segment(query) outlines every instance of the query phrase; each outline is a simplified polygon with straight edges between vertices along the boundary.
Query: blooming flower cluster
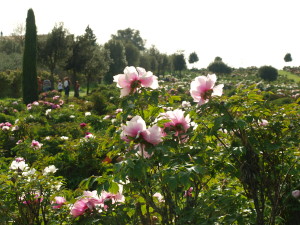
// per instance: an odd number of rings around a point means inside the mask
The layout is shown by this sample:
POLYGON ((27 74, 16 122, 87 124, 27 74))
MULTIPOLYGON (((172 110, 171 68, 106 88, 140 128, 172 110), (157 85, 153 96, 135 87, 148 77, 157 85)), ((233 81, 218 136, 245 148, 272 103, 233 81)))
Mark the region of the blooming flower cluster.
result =
POLYGON ((102 191, 100 197, 97 193, 97 191, 84 191, 83 195, 80 199, 76 201, 71 210, 71 215, 72 213, 73 217, 77 217, 84 214, 86 211, 91 210, 89 211, 98 210, 100 213, 102 210, 107 210, 108 206, 105 203, 110 200, 112 204, 115 204, 119 202, 124 202, 125 198, 122 194, 122 186, 119 186, 120 191, 116 194, 111 193, 104 191, 102 191))
POLYGON ((153 89, 157 89, 158 87, 158 80, 157 76, 153 75, 153 73, 149 71, 147 73, 144 68, 129 66, 131 67, 126 67, 124 70, 124 74, 121 74, 114 76, 114 82, 116 82, 118 87, 121 88, 121 93, 120 97, 123 97, 136 92, 139 88, 144 87, 149 87, 153 89))
POLYGON ((28 164, 26 164, 24 159, 20 157, 18 157, 13 161, 12 162, 9 168, 12 170, 18 170, 23 171, 27 169, 28 169, 28 164))
POLYGON ((4 131, 5 130, 9 130, 12 126, 12 124, 8 122, 4 122, 6 123, 0 123, 0 128, 4 131))
POLYGON ((200 105, 207 103, 211 97, 212 96, 221 96, 223 92, 223 89, 224 85, 222 84, 215 86, 215 85, 217 78, 215 74, 210 75, 209 73, 207 76, 199 76, 197 77, 191 82, 190 93, 194 100, 194 102, 196 102, 200 105))
POLYGON ((32 107, 35 107, 43 105, 51 108, 52 109, 56 109, 61 107, 64 103, 65 102, 61 99, 60 98, 59 100, 60 96, 55 96, 51 99, 55 102, 43 101, 44 100, 36 101, 32 103, 27 104, 27 110, 30 110, 34 108, 32 107))

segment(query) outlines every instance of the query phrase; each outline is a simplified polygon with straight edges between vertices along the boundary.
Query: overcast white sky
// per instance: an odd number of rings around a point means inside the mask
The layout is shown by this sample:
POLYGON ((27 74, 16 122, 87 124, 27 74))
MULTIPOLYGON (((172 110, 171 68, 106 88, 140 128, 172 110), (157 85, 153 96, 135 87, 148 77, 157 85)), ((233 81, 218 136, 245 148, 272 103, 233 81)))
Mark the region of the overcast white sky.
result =
POLYGON ((0 0, 0 30, 5 35, 10 35, 19 23, 25 25, 28 8, 32 8, 34 10, 38 34, 50 33, 56 22, 64 22, 65 27, 72 33, 82 36, 88 24, 92 28, 100 44, 103 44, 109 40, 112 34, 116 34, 117 30, 129 28, 139 30, 142 38, 147 40, 146 47, 154 45, 163 53, 171 54, 179 50, 184 50, 187 56, 194 51, 198 54, 199 59, 198 68, 205 67, 217 56, 222 57, 224 62, 233 67, 239 67, 271 65, 279 69, 285 65, 300 66, 300 0, 294 0, 158 0, 53 0, 0 0), (293 60, 290 64, 284 62, 283 57, 288 52, 292 55, 293 60))

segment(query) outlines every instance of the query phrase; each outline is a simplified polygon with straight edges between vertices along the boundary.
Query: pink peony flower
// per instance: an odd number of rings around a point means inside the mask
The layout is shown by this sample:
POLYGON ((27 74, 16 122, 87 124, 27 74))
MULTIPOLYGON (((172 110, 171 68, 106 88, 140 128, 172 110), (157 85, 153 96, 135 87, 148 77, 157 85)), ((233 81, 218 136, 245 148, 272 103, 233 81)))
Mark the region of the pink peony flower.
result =
POLYGON ((163 134, 162 133, 161 128, 156 125, 153 126, 147 129, 146 128, 146 124, 144 120, 139 116, 134 116, 131 120, 127 122, 127 125, 122 127, 123 130, 121 134, 121 139, 122 139, 128 142, 133 139, 135 140, 140 139, 141 141, 143 140, 154 145, 156 145, 162 142, 162 138, 163 134))
POLYGON ((161 128, 156 125, 155 125, 145 130, 142 134, 143 138, 149 143, 156 145, 163 141, 162 138, 164 136, 162 132, 161 128))
POLYGON ((55 201, 52 201, 53 206, 51 207, 55 209, 61 208, 61 207, 66 201, 67 200, 63 197, 57 196, 53 199, 55 199, 55 201))
POLYGON ((82 128, 86 126, 88 124, 84 123, 80 123, 80 127, 82 128))
POLYGON ((88 208, 87 204, 85 203, 87 203, 87 199, 81 199, 77 201, 76 201, 72 209, 71 208, 71 213, 73 217, 77 217, 84 214, 85 212, 88 208))
POLYGON ((43 197, 39 195, 41 194, 37 193, 36 193, 34 197, 34 201, 27 200, 23 201, 23 204, 30 204, 39 203, 43 201, 43 197))
POLYGON ((144 120, 139 116, 136 116, 131 119, 131 120, 126 123, 127 125, 122 127, 123 130, 121 134, 121 139, 122 139, 128 142, 130 141, 130 138, 133 139, 131 138, 135 139, 140 137, 140 133, 146 130, 146 124, 144 120))
POLYGON ((36 150, 41 148, 43 144, 39 143, 38 141, 32 140, 31 146, 34 150, 35 148, 36 150))
POLYGON ((54 100, 56 100, 60 98, 60 96, 56 95, 58 96, 54 96, 53 99, 54 100))
POLYGON ((26 160, 22 157, 18 157, 14 160, 17 162, 21 162, 26 160))
POLYGON ((71 210, 71 215, 72 213, 73 217, 77 217, 84 214, 88 209, 92 211, 96 206, 97 205, 99 205, 104 206, 102 198, 99 198, 96 191, 91 192, 89 191, 84 191, 84 195, 83 196, 80 200, 76 201, 71 210))
POLYGON ((180 110, 182 109, 177 109, 173 111, 167 111, 166 113, 162 114, 164 119, 168 119, 171 121, 164 124, 165 130, 167 128, 171 130, 176 132, 175 135, 176 136, 177 136, 181 133, 186 132, 190 126, 190 118, 188 114, 185 118, 184 115, 184 111, 180 110))
POLYGON ((5 126, 11 127, 13 125, 11 123, 7 122, 3 123, 5 124, 5 126))
POLYGON ((96 137, 92 134, 88 132, 87 133, 85 136, 86 139, 91 139, 96 137))
POLYGON ((139 88, 144 87, 149 87, 153 89, 159 88, 158 87, 158 83, 157 76, 153 75, 153 73, 149 71, 147 73, 144 68, 129 66, 131 67, 126 67, 124 70, 124 74, 121 74, 114 76, 114 82, 117 82, 117 87, 122 88, 120 97, 123 97, 128 95, 131 93, 135 93, 139 88))
POLYGON ((190 196, 188 197, 192 197, 192 195, 193 187, 190 187, 186 192, 185 190, 184 197, 190 196))
POLYGON ((190 93, 194 100, 194 102, 198 102, 199 105, 201 105, 208 102, 208 101, 211 97, 212 96, 221 96, 222 94, 224 85, 222 84, 215 86, 215 85, 217 78, 215 74, 210 75, 209 73, 206 77, 204 76, 199 76, 194 79, 191 83, 190 93))

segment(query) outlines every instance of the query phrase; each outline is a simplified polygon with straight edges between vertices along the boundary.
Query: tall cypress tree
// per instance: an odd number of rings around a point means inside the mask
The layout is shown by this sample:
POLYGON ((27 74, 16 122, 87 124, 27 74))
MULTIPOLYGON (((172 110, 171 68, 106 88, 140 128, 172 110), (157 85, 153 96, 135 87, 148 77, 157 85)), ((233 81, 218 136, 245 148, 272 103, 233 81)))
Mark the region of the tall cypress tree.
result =
POLYGON ((22 80, 23 98, 23 102, 26 104, 31 103, 38 100, 38 90, 37 71, 37 67, 36 63, 37 57, 37 32, 35 22, 35 18, 34 13, 32 9, 29 9, 27 15, 26 24, 25 43, 23 59, 23 73, 22 80))

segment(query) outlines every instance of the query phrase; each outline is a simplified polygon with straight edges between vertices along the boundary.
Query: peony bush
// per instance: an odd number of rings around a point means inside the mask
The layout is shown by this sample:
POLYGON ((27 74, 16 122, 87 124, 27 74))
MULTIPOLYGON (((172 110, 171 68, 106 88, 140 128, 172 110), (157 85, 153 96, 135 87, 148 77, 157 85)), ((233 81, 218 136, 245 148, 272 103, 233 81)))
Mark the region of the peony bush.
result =
POLYGON ((1 121, 1 182, 2 194, 6 196, 1 202, 0 207, 3 223, 11 222, 24 224, 47 223, 52 224, 58 221, 62 224, 216 224, 297 224, 300 210, 299 195, 299 99, 295 99, 291 104, 275 105, 266 98, 271 92, 262 89, 260 84, 248 85, 248 81, 236 83, 236 89, 228 95, 228 79, 218 78, 212 74, 189 77, 177 82, 162 82, 156 76, 142 68, 126 67, 123 74, 116 75, 114 79, 120 92, 119 105, 106 115, 99 115, 91 109, 88 102, 73 102, 65 103, 52 92, 51 97, 56 106, 39 102, 31 104, 24 109, 24 114, 12 115, 17 121, 1 121))

